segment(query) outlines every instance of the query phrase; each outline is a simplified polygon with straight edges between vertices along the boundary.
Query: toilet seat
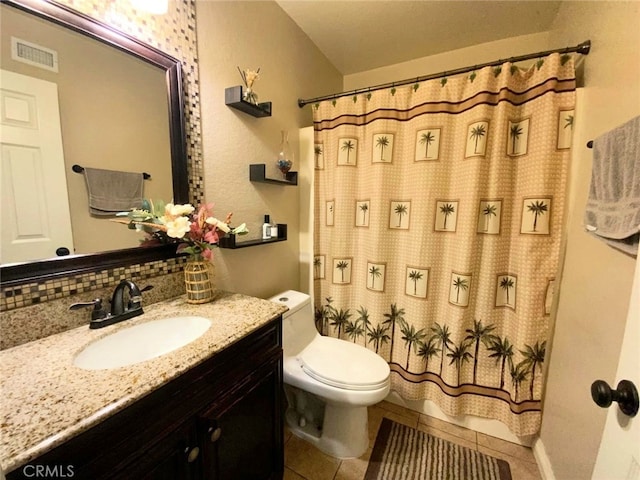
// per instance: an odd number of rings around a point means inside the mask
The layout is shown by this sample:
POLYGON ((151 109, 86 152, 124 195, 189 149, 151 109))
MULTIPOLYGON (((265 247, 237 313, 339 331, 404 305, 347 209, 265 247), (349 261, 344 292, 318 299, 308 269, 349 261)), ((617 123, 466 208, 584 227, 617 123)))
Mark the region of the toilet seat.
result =
POLYGON ((373 352, 361 346, 339 339, 328 337, 317 337, 301 352, 296 357, 303 371, 309 376, 322 383, 347 390, 373 390, 381 388, 387 385, 390 372, 389 366, 383 359, 373 352))

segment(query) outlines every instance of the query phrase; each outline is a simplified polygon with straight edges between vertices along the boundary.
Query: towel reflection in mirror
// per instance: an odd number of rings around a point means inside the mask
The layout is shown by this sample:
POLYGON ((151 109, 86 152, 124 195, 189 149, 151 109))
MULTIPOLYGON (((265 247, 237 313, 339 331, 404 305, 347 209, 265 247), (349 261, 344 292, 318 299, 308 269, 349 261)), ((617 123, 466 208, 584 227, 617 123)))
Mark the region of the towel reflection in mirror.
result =
POLYGON ((86 181, 88 194, 89 210, 92 215, 99 216, 112 216, 124 210, 141 208, 143 201, 144 178, 142 173, 129 172, 85 167, 83 171, 86 181))

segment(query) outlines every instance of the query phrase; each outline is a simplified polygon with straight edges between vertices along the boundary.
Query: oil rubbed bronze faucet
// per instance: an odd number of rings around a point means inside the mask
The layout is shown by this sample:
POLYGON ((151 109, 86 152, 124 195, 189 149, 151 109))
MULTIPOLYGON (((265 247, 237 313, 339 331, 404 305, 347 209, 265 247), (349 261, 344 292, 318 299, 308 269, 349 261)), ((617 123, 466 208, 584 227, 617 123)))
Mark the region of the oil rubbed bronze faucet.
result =
POLYGON ((93 306, 89 328, 94 329, 102 328, 134 317, 143 314, 142 303, 142 292, 152 289, 152 286, 147 286, 141 290, 132 280, 120 280, 113 293, 111 301, 111 310, 107 313, 102 306, 102 299, 99 298, 89 302, 82 302, 76 303, 70 306, 70 310, 93 306), (129 293, 127 303, 125 307, 125 290, 129 293))
POLYGON ((111 302, 111 315, 115 316, 130 315, 125 318, 129 318, 143 313, 141 303, 142 298, 140 290, 134 282, 129 280, 122 280, 116 287, 113 294, 111 302), (124 292, 127 287, 129 290, 129 300, 126 310, 124 306, 124 292))

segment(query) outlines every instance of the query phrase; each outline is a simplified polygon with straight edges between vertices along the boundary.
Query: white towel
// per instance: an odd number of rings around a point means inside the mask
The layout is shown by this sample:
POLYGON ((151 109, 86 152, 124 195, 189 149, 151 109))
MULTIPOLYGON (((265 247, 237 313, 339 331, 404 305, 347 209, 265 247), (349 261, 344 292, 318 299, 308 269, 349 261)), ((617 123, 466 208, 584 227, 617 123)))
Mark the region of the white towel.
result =
POLYGON ((144 178, 142 173, 127 172, 99 169, 85 167, 84 172, 87 185, 89 200, 89 210, 92 215, 103 216, 110 216, 123 211, 141 207, 143 198, 143 184, 144 178))
POLYGON ((624 124, 594 139, 593 146, 593 161, 591 185, 584 218, 587 231, 614 247, 634 256, 637 256, 640 227, 640 115, 624 124))

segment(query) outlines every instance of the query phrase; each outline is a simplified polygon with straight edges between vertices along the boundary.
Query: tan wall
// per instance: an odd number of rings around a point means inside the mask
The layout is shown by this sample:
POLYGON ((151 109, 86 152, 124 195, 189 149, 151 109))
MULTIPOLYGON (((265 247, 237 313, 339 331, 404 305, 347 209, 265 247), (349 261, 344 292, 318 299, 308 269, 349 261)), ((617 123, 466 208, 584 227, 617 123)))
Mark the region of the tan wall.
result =
POLYGON ((557 43, 574 44, 589 38, 594 45, 585 62, 585 88, 580 97, 576 114, 577 129, 575 133, 571 193, 571 210, 569 215, 566 259, 561 283, 557 318, 550 359, 541 437, 556 479, 566 480, 591 478, 607 412, 597 407, 590 398, 590 384, 598 378, 616 385, 615 375, 626 318, 635 260, 586 234, 583 227, 583 216, 591 175, 591 151, 584 146, 587 141, 640 114, 640 54, 637 49, 640 44, 640 2, 563 2, 550 37, 557 43))
MULTIPOLYGON (((223 288, 264 298, 283 290, 300 288, 299 272, 300 188, 296 187, 253 183, 249 182, 249 164, 266 163, 268 176, 280 178, 275 166, 281 130, 288 130, 290 142, 296 152, 298 145, 298 129, 312 124, 311 105, 299 110, 296 100, 341 90, 343 78, 275 2, 216 2, 200 1, 196 3, 201 97, 202 129, 206 201, 215 203, 215 214, 222 217, 231 210, 237 223, 247 222, 253 238, 258 238, 264 214, 270 214, 276 222, 288 224, 288 241, 267 245, 234 250, 217 250, 215 261, 218 285, 223 288), (254 86, 260 102, 271 101, 273 116, 264 118, 255 118, 226 106, 224 102, 225 88, 243 83, 236 67, 256 69, 260 67, 260 78, 254 86)), ((293 171, 305 170, 296 157, 293 171)), ((300 183, 309 181, 301 176, 300 183)))
POLYGON ((76 253, 90 253, 137 246, 140 238, 120 224, 89 216, 86 184, 83 176, 72 171, 72 164, 90 167, 151 173, 152 180, 145 182, 145 197, 171 199, 172 189, 166 84, 163 71, 116 49, 13 8, 1 5, 1 68, 55 83, 58 87, 61 123, 69 200, 76 253), (60 72, 52 72, 11 59, 11 36, 57 51, 60 72))
POLYGON ((351 90, 436 73, 477 64, 481 64, 511 57, 563 46, 565 45, 555 45, 549 46, 549 33, 542 33, 530 34, 477 45, 444 53, 416 59, 367 71, 344 76, 344 90, 351 90))

